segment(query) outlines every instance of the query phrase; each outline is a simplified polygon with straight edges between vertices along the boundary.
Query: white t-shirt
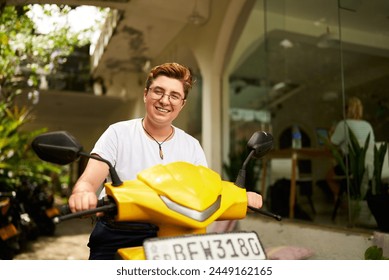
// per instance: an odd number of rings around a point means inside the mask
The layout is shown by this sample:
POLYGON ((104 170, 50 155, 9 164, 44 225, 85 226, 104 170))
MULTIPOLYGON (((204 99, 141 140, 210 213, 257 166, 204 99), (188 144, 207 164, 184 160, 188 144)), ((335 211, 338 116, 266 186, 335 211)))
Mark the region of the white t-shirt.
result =
POLYGON ((331 142, 339 146, 344 154, 346 154, 348 142, 345 140, 348 139, 348 126, 354 134, 360 146, 363 147, 368 135, 370 134, 369 144, 368 149, 366 153, 365 163, 368 169, 369 174, 369 178, 372 178, 373 173, 374 159, 374 149, 375 137, 373 129, 370 123, 366 121, 362 120, 356 120, 348 119, 344 121, 343 120, 338 123, 331 138, 331 142))
MULTIPOLYGON (((204 152, 198 140, 177 127, 174 127, 174 134, 172 138, 162 144, 164 159, 161 159, 159 153, 159 146, 154 140, 150 139, 144 131, 142 125, 142 119, 136 119, 123 121, 110 125, 106 131, 102 134, 96 143, 91 153, 96 154, 110 162, 115 168, 121 181, 133 180, 140 171, 158 164, 167 164, 172 162, 181 161, 188 162, 197 165, 208 166, 204 152)), ((106 195, 103 190, 99 197, 106 195)))
POLYGON ((361 146, 363 146, 369 133, 370 133, 370 143, 374 143, 375 139, 374 132, 372 126, 367 121, 361 120, 354 120, 348 119, 344 121, 343 120, 338 123, 331 138, 331 142, 335 144, 340 146, 343 152, 346 152, 346 146, 348 145, 346 141, 348 132, 347 127, 351 129, 355 136, 361 146), (345 128, 346 125, 346 130, 345 128))

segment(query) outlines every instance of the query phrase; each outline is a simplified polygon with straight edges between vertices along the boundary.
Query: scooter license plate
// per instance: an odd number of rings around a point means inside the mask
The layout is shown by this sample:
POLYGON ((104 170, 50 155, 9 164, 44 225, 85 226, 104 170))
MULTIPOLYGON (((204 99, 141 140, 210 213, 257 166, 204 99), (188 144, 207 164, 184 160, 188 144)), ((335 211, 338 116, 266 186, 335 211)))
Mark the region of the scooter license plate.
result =
POLYGON ((266 259, 266 254, 256 232, 228 232, 226 233, 215 233, 192 235, 188 235, 177 237, 155 238, 148 239, 143 243, 146 259, 151 260, 229 260, 240 259, 262 260, 266 259))
POLYGON ((0 228, 0 238, 4 241, 12 237, 17 235, 18 234, 18 230, 16 228, 13 224, 9 224, 0 228))
POLYGON ((45 210, 47 217, 52 218, 52 217, 60 215, 60 213, 58 209, 54 207, 50 208, 49 208, 45 210))

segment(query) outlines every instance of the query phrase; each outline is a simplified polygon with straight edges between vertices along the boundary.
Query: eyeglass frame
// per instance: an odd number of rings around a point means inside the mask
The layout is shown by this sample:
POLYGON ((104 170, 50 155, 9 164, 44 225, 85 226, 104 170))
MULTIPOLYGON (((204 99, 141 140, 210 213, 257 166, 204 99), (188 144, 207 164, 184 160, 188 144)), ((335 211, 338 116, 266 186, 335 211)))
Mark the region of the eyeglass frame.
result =
POLYGON ((154 86, 156 87, 150 87, 146 90, 149 92, 151 91, 151 95, 152 94, 156 95, 154 97, 156 98, 153 98, 153 96, 150 97, 155 100, 159 100, 163 98, 165 96, 167 96, 169 101, 172 105, 179 105, 181 101, 185 101, 186 99, 187 98, 182 98, 182 96, 181 94, 177 92, 173 92, 173 98, 174 98, 175 95, 178 99, 174 100, 176 99, 171 100, 172 94, 172 93, 169 94, 165 93, 166 91, 165 89, 159 86, 154 86), (157 92, 154 90, 158 89, 162 92, 157 92), (173 103, 177 100, 177 104, 173 103), (179 98, 178 96, 179 94, 179 98))

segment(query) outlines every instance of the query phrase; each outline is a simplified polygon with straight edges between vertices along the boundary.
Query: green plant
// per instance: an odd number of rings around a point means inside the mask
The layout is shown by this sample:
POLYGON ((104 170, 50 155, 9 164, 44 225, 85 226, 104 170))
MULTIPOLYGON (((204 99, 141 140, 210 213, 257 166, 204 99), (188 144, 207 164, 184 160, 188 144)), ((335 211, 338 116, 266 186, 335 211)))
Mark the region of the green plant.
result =
POLYGON ((369 179, 365 161, 367 150, 369 149, 370 139, 370 132, 368 135, 363 146, 360 145, 355 135, 349 127, 348 129, 350 142, 349 143, 349 157, 351 177, 350 184, 350 197, 356 199, 364 199, 365 196, 368 189, 367 187, 369 179))
MULTIPOLYGON (((86 42, 78 37, 81 33, 70 32, 68 27, 58 28, 48 34, 42 34, 38 32, 34 22, 28 15, 32 7, 31 5, 23 6, 12 6, 2 5, 0 9, 0 186, 1 190, 15 190, 26 181, 41 184, 51 182, 52 174, 57 174, 62 170, 58 166, 41 161, 33 152, 30 146, 32 139, 37 135, 46 131, 46 127, 32 131, 27 131, 22 127, 32 119, 31 113, 33 105, 39 100, 36 96, 39 79, 42 75, 53 74, 58 67, 73 50, 75 46, 83 46, 86 42), (16 102, 16 97, 25 92, 34 97, 31 104, 24 107, 19 107, 16 102)), ((43 8, 45 14, 50 14, 56 11, 65 15, 72 8, 68 6, 45 6, 43 8)))
POLYGON ((383 249, 380 247, 374 245, 367 248, 364 254, 364 255, 365 260, 389 260, 389 258, 385 256, 383 256, 383 249))
POLYGON ((53 75, 66 60, 67 57, 73 52, 74 48, 88 45, 90 41, 85 35, 90 30, 85 30, 78 32, 72 31, 70 27, 59 23, 55 21, 51 21, 51 26, 53 30, 45 34, 41 33, 38 27, 32 18, 31 14, 34 7, 38 6, 42 7, 42 13, 47 17, 51 16, 63 19, 73 8, 66 5, 59 6, 53 5, 28 5, 24 6, 4 6, 0 8, 0 81, 3 92, 11 87, 13 92, 16 86, 19 88, 37 87, 42 76, 53 75))
POLYGON ((383 184, 381 178, 384 161, 387 150, 387 143, 383 143, 378 147, 374 146, 374 165, 373 178, 371 187, 371 191, 372 195, 374 195, 389 194, 388 191, 388 186, 383 184))
POLYGON ((348 173, 346 166, 344 162, 343 155, 337 146, 333 144, 327 139, 323 139, 325 144, 331 152, 337 163, 342 169, 344 174, 350 174, 349 180, 350 184, 350 198, 360 200, 364 198, 368 189, 367 187, 369 179, 365 161, 367 151, 369 147, 370 141, 370 133, 367 137, 363 146, 361 146, 352 130, 348 127, 348 135, 349 139, 348 144, 348 154, 349 168, 348 173))
POLYGON ((15 190, 19 187, 26 181, 42 184, 51 182, 51 174, 60 172, 60 167, 41 161, 33 152, 30 146, 32 139, 36 136, 46 131, 45 127, 34 131, 23 131, 21 127, 30 120, 29 110, 25 107, 20 108, 14 104, 13 99, 16 95, 12 95, 7 99, 0 99, 0 106, 2 110, 0 114, 0 186, 2 190, 15 190))
MULTIPOLYGON (((237 144, 235 148, 229 155, 229 163, 224 162, 222 167, 229 180, 235 180, 245 160, 248 155, 247 144, 248 140, 242 138, 237 144)), ((246 184, 247 190, 252 191, 255 189, 255 185, 259 178, 260 174, 259 170, 257 170, 258 160, 251 160, 246 167, 246 184)))

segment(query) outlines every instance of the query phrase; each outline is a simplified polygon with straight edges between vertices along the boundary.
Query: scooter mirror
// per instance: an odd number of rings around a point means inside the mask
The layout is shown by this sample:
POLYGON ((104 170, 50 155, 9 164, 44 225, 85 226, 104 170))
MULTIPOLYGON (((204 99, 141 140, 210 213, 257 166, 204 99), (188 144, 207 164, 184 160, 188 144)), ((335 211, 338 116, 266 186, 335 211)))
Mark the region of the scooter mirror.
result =
POLYGON ((251 156, 257 159, 258 159, 262 157, 272 149, 274 140, 272 135, 266 132, 262 131, 258 131, 254 133, 250 139, 247 144, 247 148, 251 151, 255 151, 254 152, 251 156))
POLYGON ((31 144, 32 148, 39 158, 45 161, 61 165, 65 165, 70 163, 78 159, 83 148, 72 135, 65 131, 58 131, 56 132, 50 132, 42 134, 36 137, 31 144))
POLYGON ((34 151, 38 156, 41 159, 48 162, 55 163, 61 165, 65 165, 70 163, 76 160, 81 156, 92 158, 99 161, 104 162, 109 166, 109 170, 112 181, 112 186, 119 186, 123 184, 119 177, 116 171, 112 165, 109 161, 100 157, 96 156, 83 152, 83 148, 71 134, 65 131, 58 131, 56 132, 51 132, 39 135, 33 141, 31 145, 34 151))
POLYGON ((242 188, 246 188, 245 187, 246 167, 251 158, 255 158, 258 159, 262 157, 269 151, 273 148, 273 136, 267 132, 261 131, 256 131, 252 136, 247 143, 247 147, 249 151, 249 155, 246 158, 239 172, 235 182, 236 185, 242 188))

